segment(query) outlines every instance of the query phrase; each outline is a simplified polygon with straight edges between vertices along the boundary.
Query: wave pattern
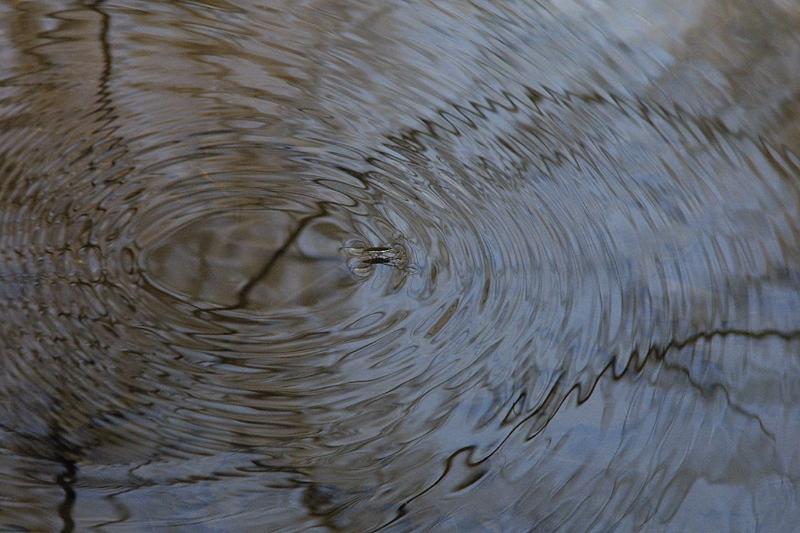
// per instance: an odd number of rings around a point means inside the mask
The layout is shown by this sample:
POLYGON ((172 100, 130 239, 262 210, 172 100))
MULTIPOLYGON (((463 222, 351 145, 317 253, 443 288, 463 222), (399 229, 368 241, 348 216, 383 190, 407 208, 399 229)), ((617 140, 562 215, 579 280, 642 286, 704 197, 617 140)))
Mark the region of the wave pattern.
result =
POLYGON ((105 528, 311 529, 603 530, 719 528, 725 519, 752 529, 787 530, 800 518, 796 416, 800 327, 800 131, 797 127, 800 10, 777 0, 759 8, 742 1, 569 3, 461 2, 182 2, 155 4, 126 1, 70 5, 47 1, 0 6, 0 477, 0 527, 37 530, 105 528))

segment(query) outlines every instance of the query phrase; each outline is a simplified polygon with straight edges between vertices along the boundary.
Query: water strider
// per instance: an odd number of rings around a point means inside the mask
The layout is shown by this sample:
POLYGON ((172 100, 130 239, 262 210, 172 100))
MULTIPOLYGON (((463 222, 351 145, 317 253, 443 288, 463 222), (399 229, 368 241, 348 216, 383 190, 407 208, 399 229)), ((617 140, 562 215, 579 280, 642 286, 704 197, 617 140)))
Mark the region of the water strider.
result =
POLYGON ((461 1, 82 2, 38 1, 0 4, 0 514, 2 530, 374 530, 792 530, 800 515, 796 494, 800 309, 798 72, 800 13, 795 2, 728 0, 555 2, 461 1))
POLYGON ((394 249, 384 246, 379 246, 377 247, 368 247, 361 250, 361 256, 360 261, 364 264, 371 265, 382 264, 393 265, 397 265, 399 261, 398 257, 399 255, 394 249))

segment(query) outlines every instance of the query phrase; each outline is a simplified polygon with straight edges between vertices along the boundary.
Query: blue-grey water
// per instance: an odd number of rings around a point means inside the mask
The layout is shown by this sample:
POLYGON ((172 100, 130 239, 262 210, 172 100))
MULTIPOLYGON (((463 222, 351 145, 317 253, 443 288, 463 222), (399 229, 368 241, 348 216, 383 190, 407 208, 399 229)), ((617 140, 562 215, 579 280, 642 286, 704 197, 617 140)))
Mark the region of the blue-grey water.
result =
POLYGON ((0 531, 20 531, 754 531, 796 531, 800 518, 800 5, 796 0, 203 0, 147 1, 1 0, 0 5, 0 531))

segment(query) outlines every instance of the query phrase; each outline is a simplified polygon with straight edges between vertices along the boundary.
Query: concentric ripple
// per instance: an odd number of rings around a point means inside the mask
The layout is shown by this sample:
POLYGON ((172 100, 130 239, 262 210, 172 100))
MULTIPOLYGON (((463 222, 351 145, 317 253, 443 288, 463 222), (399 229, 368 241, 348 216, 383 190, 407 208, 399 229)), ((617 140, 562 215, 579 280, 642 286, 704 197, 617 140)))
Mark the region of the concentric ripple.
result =
POLYGON ((558 530, 718 529, 725 520, 763 530, 787 530, 800 516, 796 490, 800 319, 800 131, 797 126, 800 11, 785 1, 756 6, 743 0, 579 2, 180 2, 143 4, 126 0, 92 5, 41 1, 0 6, 0 530, 119 529, 299 530, 316 527, 351 530, 558 530))

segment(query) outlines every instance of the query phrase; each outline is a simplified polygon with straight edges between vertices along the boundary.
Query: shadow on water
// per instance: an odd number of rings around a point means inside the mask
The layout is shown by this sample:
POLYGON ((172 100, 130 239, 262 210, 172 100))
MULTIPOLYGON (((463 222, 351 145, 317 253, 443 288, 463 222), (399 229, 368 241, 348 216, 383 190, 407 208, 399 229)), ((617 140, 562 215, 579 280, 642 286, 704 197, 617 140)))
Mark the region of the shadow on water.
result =
POLYGON ((680 530, 717 529, 790 530, 800 516, 797 494, 800 300, 800 130, 798 124, 800 10, 790 2, 620 0, 608 2, 178 2, 51 2, 44 0, 0 5, 0 498, 0 530, 136 529, 219 530, 680 530))

